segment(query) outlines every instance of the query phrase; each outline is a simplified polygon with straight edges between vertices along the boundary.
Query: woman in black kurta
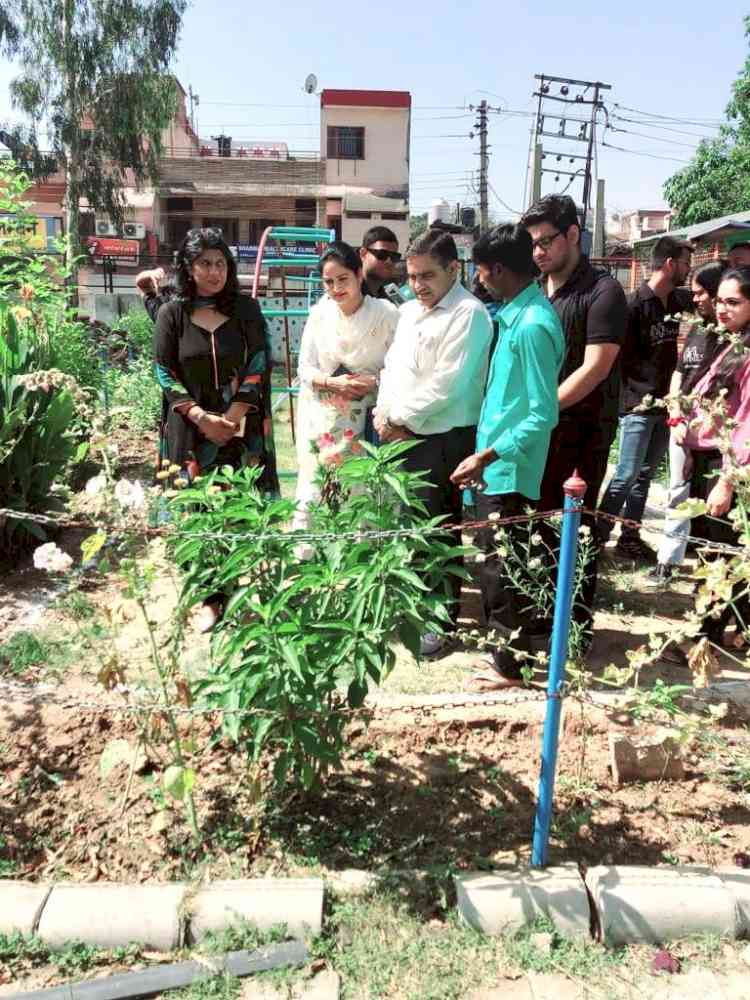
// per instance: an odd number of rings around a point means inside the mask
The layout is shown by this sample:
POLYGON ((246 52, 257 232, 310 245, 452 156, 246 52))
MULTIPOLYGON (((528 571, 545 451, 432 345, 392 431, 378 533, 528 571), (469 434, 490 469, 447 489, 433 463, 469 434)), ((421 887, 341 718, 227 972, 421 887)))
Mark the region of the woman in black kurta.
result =
POLYGON ((160 308, 156 322, 155 351, 157 377, 164 393, 161 426, 161 455, 184 469, 189 478, 227 463, 236 469, 248 464, 261 466, 258 488, 270 495, 277 495, 278 489, 271 425, 270 363, 265 323, 256 300, 239 294, 235 261, 216 230, 190 230, 177 255, 177 297, 160 308))

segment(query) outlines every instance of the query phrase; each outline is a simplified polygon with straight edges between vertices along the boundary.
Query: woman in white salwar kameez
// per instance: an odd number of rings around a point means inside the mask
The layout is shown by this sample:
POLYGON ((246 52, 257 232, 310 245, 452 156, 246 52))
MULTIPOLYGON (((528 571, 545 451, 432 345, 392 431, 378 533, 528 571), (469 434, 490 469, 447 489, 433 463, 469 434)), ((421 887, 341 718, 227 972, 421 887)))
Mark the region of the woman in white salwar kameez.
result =
POLYGON ((298 464, 297 507, 293 527, 301 531, 309 527, 309 508, 321 499, 316 481, 319 464, 336 465, 349 455, 361 451, 360 442, 371 425, 368 415, 375 403, 380 373, 398 321, 398 309, 389 302, 362 293, 361 258, 347 243, 335 242, 321 257, 320 272, 326 295, 311 309, 302 337, 298 367, 300 390, 296 415, 296 443, 298 464))

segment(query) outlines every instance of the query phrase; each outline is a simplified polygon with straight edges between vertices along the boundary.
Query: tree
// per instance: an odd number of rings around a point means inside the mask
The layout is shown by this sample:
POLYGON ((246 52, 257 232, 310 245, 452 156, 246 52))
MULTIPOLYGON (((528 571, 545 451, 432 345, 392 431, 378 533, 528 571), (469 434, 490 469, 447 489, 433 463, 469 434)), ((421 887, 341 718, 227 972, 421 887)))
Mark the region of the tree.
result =
MULTIPOLYGON (((690 164, 679 171, 666 181, 663 189, 666 200, 675 213, 673 221, 679 226, 690 225, 731 213, 750 210, 750 54, 732 87, 732 96, 726 110, 727 123, 723 125, 717 138, 701 141, 690 164)), ((746 39, 750 42, 750 16, 745 16, 744 21, 746 39)))
POLYGON ((4 51, 20 61, 21 72, 11 85, 12 104, 31 120, 30 127, 10 129, 3 137, 19 163, 37 179, 59 168, 65 175, 64 208, 70 265, 79 249, 79 216, 81 199, 120 223, 124 209, 123 188, 130 182, 139 186, 156 180, 158 161, 162 151, 162 133, 172 119, 176 105, 176 83, 168 71, 177 43, 186 0, 9 0, 0 11, 0 31, 4 13, 11 30, 5 34, 4 51), (48 138, 43 152, 38 136, 43 127, 48 138))
POLYGON ((410 215, 409 220, 410 240, 413 240, 427 230, 428 226, 428 214, 427 212, 415 215, 410 215))

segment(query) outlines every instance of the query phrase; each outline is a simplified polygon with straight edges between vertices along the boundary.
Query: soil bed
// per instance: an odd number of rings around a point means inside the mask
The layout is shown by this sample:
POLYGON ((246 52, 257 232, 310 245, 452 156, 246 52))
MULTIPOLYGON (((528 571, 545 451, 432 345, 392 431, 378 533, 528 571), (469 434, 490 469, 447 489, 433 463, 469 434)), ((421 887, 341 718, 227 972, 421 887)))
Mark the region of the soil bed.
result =
MULTIPOLYGON (((430 717, 404 709, 376 709, 372 725, 352 724, 349 754, 342 771, 329 775, 321 796, 276 793, 263 800, 249 780, 242 755, 212 738, 209 719, 194 729, 198 813, 206 841, 199 849, 191 846, 182 808, 166 806, 159 782, 160 763, 145 761, 122 808, 127 775, 124 765, 103 782, 98 764, 104 746, 115 738, 136 739, 135 719, 8 700, 0 711, 0 738, 4 763, 0 787, 1 870, 5 876, 33 880, 167 880, 196 875, 206 866, 211 878, 302 873, 313 870, 422 868, 436 872, 513 863, 528 859, 536 796, 544 703, 539 700, 477 709, 430 717)), ((728 769, 723 754, 750 759, 750 747, 743 746, 744 730, 724 729, 694 742, 687 752, 685 780, 615 787, 608 769, 607 731, 613 723, 601 708, 586 707, 585 736, 579 708, 570 703, 562 735, 551 862, 645 864, 672 863, 732 864, 736 856, 750 853, 750 800, 728 769)))

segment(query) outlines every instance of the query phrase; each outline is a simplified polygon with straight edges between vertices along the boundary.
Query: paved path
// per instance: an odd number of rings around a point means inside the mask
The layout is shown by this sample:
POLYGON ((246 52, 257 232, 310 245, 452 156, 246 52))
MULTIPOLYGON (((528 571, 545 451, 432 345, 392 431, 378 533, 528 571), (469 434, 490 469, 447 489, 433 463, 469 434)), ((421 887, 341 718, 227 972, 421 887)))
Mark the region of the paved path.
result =
POLYGON ((683 974, 665 977, 648 976, 636 982, 627 982, 613 969, 608 985, 580 983, 562 974, 543 974, 531 973, 519 980, 504 980, 493 989, 476 991, 466 996, 466 1000, 750 1000, 750 970, 720 975, 706 969, 695 968, 683 974))

